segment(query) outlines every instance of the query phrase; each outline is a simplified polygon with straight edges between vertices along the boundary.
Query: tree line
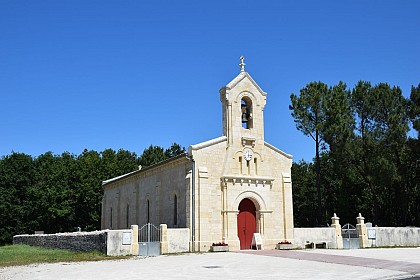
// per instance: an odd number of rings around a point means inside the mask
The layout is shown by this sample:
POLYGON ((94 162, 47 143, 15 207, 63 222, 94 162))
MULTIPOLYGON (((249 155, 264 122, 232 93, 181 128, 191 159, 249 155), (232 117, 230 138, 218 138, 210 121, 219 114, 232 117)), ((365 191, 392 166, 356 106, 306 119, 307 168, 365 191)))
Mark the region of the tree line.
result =
MULTIPOLYGON (((301 89, 298 95, 292 93, 290 109, 298 130, 315 141, 315 156, 311 162, 301 161, 293 163, 292 170, 295 227, 326 225, 335 211, 340 216, 342 223, 353 222, 358 212, 362 213, 367 220, 382 226, 420 226, 420 84, 412 87, 410 97, 405 99, 400 88, 383 83, 375 85, 361 80, 350 90, 344 82, 331 86, 321 82, 311 82, 301 89), (416 130, 417 138, 410 137, 416 130)), ((185 152, 185 148, 175 143, 167 149, 151 145, 139 156, 129 151, 107 149, 101 152, 85 149, 79 156, 65 152, 59 155, 48 152, 37 157, 15 152, 0 158, 0 245, 11 243, 13 235, 41 230, 47 233, 73 231, 75 227, 81 227, 83 231, 100 229, 102 190, 102 181, 136 170, 139 165, 146 167, 185 152)))
POLYGON ((310 226, 325 225, 330 221, 330 217, 336 212, 343 223, 353 223, 359 211, 369 221, 375 225, 386 226, 420 226, 420 85, 412 86, 409 98, 404 98, 401 88, 384 83, 374 85, 366 81, 360 81, 351 89, 343 82, 330 86, 322 82, 311 82, 301 89, 299 94, 291 94, 290 110, 295 122, 297 129, 314 141, 315 155, 312 162, 301 161, 293 164, 292 170, 295 226, 310 226), (417 137, 409 136, 417 133, 417 137))
POLYGON ((60 155, 56 155, 51 152, 47 152, 37 157, 15 152, 0 158, 0 245, 11 243, 13 235, 42 231, 50 233, 74 231, 77 226, 84 230, 99 230, 101 221, 102 181, 111 178, 134 171, 140 166, 146 167, 185 152, 185 148, 174 142, 171 147, 165 149, 159 146, 151 145, 139 156, 132 152, 121 149, 117 151, 110 149, 99 152, 92 150, 85 150, 79 155, 64 152, 60 155))

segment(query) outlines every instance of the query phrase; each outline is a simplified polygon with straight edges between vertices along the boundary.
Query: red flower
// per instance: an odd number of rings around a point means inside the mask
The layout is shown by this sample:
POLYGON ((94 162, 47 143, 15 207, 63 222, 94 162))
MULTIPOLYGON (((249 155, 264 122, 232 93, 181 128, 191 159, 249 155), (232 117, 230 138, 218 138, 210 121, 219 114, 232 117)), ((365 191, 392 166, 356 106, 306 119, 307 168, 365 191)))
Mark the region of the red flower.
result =
POLYGON ((213 243, 212 246, 227 246, 229 245, 223 242, 218 242, 220 243, 213 243))

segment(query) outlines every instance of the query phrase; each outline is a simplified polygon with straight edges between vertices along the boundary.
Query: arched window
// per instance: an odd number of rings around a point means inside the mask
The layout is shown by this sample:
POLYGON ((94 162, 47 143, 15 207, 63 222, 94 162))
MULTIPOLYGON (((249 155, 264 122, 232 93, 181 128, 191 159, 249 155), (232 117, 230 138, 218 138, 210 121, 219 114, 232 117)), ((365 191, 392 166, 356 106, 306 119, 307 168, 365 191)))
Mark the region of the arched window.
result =
POLYGON ((129 204, 127 204, 126 211, 126 228, 129 228, 129 204))
POLYGON ((150 223, 150 203, 148 199, 147 202, 147 223, 150 223))
POLYGON ((257 158, 254 158, 254 165, 255 171, 255 175, 258 175, 258 169, 257 162, 257 158))
POLYGON ((253 121, 252 106, 252 102, 250 98, 245 96, 245 97, 242 98, 241 103, 241 117, 242 127, 247 129, 251 129, 253 126, 253 121))
POLYGON ((110 211, 110 229, 114 228, 113 227, 113 210, 111 206, 110 211))
POLYGON ((177 217, 178 219, 178 208, 177 197, 178 196, 174 195, 174 213, 173 222, 174 220, 173 224, 176 225, 178 224, 177 217))

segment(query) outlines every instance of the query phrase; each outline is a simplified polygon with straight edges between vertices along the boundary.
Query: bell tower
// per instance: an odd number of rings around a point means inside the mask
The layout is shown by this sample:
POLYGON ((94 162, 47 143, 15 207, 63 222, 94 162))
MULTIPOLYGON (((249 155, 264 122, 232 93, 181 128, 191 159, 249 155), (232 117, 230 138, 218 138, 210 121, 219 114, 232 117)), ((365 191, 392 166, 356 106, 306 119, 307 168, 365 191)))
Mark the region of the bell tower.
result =
POLYGON ((244 56, 240 56, 240 73, 227 85, 219 90, 222 105, 223 121, 223 135, 227 137, 228 141, 228 147, 235 147, 239 149, 248 146, 252 148, 262 148, 264 145, 264 109, 266 102, 266 94, 257 84, 245 70, 244 56))

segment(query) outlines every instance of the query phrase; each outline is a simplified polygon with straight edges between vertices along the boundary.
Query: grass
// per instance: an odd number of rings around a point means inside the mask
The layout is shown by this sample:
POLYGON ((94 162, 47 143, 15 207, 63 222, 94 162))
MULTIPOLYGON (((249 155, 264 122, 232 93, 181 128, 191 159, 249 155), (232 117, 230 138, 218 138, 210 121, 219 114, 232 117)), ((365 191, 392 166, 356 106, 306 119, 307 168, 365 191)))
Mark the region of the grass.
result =
POLYGON ((8 246, 4 246, 0 247, 0 267, 26 265, 36 263, 72 262, 89 261, 94 261, 118 259, 125 259, 130 257, 126 256, 111 257, 97 251, 89 252, 74 252, 66 250, 52 249, 48 249, 36 247, 32 247, 27 245, 12 245, 8 246))

